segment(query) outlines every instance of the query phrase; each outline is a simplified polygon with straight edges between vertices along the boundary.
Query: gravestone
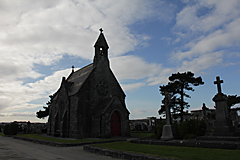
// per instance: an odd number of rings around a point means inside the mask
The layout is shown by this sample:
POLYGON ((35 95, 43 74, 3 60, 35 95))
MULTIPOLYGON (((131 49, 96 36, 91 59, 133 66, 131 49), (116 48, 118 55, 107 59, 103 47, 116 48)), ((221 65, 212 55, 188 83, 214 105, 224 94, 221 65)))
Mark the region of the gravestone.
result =
POLYGON ((170 109, 170 105, 171 101, 169 96, 167 91, 165 94, 165 97, 163 101, 162 101, 164 104, 166 112, 166 123, 163 127, 162 133, 161 140, 170 140, 176 138, 176 130, 174 126, 173 127, 171 118, 170 109))
POLYGON ((233 136, 235 131, 234 127, 233 127, 228 108, 228 104, 227 103, 228 99, 226 95, 222 93, 221 88, 221 83, 223 83, 223 80, 220 80, 220 78, 218 75, 216 78, 216 81, 214 81, 214 84, 217 84, 218 93, 213 97, 213 101, 215 102, 216 110, 216 119, 214 129, 214 135, 217 136, 233 136))
POLYGON ((206 110, 208 109, 205 104, 204 102, 202 107, 203 113, 203 118, 205 123, 207 123, 206 110))

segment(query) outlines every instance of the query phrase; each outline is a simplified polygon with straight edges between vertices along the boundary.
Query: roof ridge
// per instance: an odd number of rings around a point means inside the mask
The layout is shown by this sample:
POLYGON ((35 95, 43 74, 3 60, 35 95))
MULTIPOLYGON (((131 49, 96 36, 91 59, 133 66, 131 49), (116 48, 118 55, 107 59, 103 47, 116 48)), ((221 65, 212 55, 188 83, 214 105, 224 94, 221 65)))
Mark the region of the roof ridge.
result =
POLYGON ((91 63, 81 68, 74 72, 77 72, 82 70, 90 66, 91 65, 93 65, 93 63, 91 63))

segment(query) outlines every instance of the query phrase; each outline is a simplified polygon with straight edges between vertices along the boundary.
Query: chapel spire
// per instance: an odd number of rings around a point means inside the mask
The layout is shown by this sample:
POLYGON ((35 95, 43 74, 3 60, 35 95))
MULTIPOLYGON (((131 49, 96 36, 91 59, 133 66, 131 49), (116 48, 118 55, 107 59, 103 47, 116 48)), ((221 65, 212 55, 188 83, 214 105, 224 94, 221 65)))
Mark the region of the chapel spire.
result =
POLYGON ((100 30, 99 28, 100 34, 94 46, 95 48, 94 64, 95 67, 97 65, 99 61, 103 61, 107 62, 108 66, 109 64, 108 55, 108 51, 109 47, 103 33, 102 34, 103 30, 101 27, 100 30))

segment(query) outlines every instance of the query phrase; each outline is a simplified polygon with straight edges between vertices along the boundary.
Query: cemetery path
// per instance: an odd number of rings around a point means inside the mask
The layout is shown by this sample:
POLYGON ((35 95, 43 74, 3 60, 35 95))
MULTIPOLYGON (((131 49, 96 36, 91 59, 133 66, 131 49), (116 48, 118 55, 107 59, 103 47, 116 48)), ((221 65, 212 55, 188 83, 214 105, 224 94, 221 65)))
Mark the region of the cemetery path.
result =
POLYGON ((82 146, 68 147, 57 147, 42 145, 30 142, 14 139, 10 137, 6 137, 0 136, 0 159, 3 160, 56 160, 78 160, 76 159, 87 160, 93 159, 102 160, 107 160, 112 159, 114 158, 99 155, 90 153, 84 151, 82 146))

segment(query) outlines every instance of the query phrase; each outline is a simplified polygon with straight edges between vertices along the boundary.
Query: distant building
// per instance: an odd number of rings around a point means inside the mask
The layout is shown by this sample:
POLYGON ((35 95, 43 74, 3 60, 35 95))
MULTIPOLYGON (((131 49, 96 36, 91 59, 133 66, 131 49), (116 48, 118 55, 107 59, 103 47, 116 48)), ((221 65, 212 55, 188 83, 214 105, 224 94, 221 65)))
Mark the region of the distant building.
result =
POLYGON ((135 131, 153 131, 159 120, 160 119, 158 119, 155 117, 148 117, 145 119, 136 119, 130 120, 130 130, 135 131))
POLYGON ((33 122, 32 124, 29 120, 28 122, 26 121, 13 121, 15 122, 2 123, 0 124, 1 130, 2 131, 3 131, 3 127, 8 124, 13 123, 18 124, 18 128, 19 128, 18 132, 21 133, 42 133, 46 131, 47 129, 47 123, 39 123, 33 122))
MULTIPOLYGON (((196 119, 203 120, 204 118, 204 111, 202 110, 192 110, 191 113, 192 119, 196 119)), ((215 115, 215 111, 217 110, 213 109, 206 109, 206 117, 209 118, 214 118, 213 114, 214 115, 215 115)))
POLYGON ((101 30, 101 32, 94 46, 95 48, 95 55, 92 63, 74 72, 74 66, 71 74, 67 78, 63 77, 60 88, 57 91, 53 96, 51 100, 51 105, 49 113, 48 126, 48 134, 64 137, 80 138, 91 137, 102 137, 125 136, 129 135, 129 113, 125 103, 125 94, 110 68, 108 56, 108 44, 101 30))

